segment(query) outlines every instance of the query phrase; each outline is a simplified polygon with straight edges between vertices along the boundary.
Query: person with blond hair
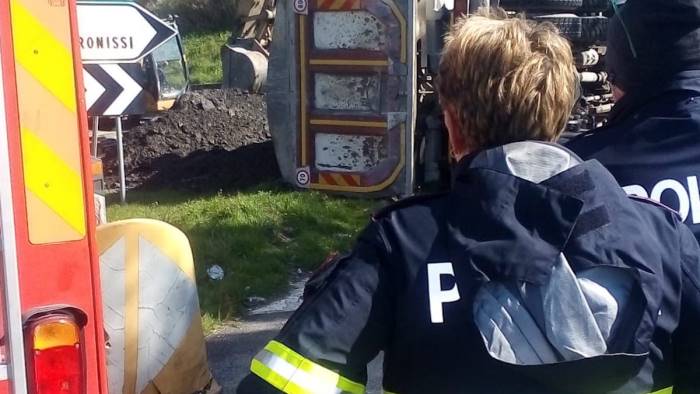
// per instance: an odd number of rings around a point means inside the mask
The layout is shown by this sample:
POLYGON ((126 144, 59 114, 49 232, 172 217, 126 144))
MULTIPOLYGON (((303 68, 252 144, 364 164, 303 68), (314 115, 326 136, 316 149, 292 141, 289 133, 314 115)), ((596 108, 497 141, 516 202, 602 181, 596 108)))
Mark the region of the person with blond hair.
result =
POLYGON ((700 250, 694 237, 673 212, 657 204, 629 197, 597 161, 585 162, 556 143, 575 101, 577 79, 569 45, 551 25, 534 23, 495 12, 458 19, 447 36, 439 70, 438 91, 456 165, 452 190, 443 194, 405 199, 376 213, 350 253, 328 262, 308 282, 303 303, 273 340, 252 359, 251 372, 239 386, 238 393, 364 393, 368 363, 383 350, 383 386, 386 393, 671 393, 700 387, 700 354, 688 352, 700 339, 679 322, 681 301, 691 299, 683 313, 698 316, 698 280, 700 250))

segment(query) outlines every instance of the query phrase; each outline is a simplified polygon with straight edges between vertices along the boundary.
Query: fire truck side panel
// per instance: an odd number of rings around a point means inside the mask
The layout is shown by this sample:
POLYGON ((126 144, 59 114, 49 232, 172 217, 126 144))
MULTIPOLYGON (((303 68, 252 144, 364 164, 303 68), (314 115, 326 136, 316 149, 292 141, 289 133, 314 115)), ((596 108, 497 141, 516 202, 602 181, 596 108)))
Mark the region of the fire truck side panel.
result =
MULTIPOLYGON (((100 278, 99 252, 96 237, 96 232, 87 231, 87 248, 90 255, 90 274, 92 281, 92 313, 94 317, 95 327, 95 347, 96 361, 94 370, 97 384, 96 388, 101 393, 108 394, 107 386, 108 382, 106 362, 106 352, 103 317, 102 300, 102 294, 100 278)), ((97 215, 94 202, 94 184, 92 175, 92 165, 90 149, 88 117, 80 115, 78 119, 80 131, 80 154, 82 158, 84 201, 88 229, 97 229, 97 215)), ((82 59, 80 53, 77 12, 76 3, 70 0, 69 10, 71 31, 73 39, 72 51, 73 55, 73 66, 77 76, 75 77, 78 114, 86 114, 87 110, 84 93, 85 89, 82 77, 82 59)))
POLYGON ((0 126, 4 126, 0 133, 0 159, 4 162, 0 163, 0 212, 2 240, 2 251, 4 303, 3 308, 5 315, 4 324, 6 361, 9 365, 7 369, 11 383, 6 375, 0 387, 0 393, 19 392, 26 392, 26 377, 24 367, 24 356, 21 309, 19 293, 18 265, 15 217, 14 212, 16 208, 14 202, 22 199, 22 171, 19 158, 14 150, 8 148, 19 145, 17 104, 14 62, 12 60, 12 46, 9 4, 5 3, 0 11, 0 65, 2 69, 2 121, 0 126), (13 365, 21 365, 14 369, 13 365))
POLYGON ((107 393, 99 270, 94 237, 95 224, 87 131, 81 73, 74 0, 13 0, 0 11, 3 68, 6 84, 6 98, 13 96, 18 108, 7 108, 9 144, 21 307, 24 321, 34 314, 55 308, 71 307, 79 310, 86 320, 81 332, 81 349, 83 353, 86 393, 107 393), (3 38, 9 37, 8 25, 14 33, 12 43, 3 38))

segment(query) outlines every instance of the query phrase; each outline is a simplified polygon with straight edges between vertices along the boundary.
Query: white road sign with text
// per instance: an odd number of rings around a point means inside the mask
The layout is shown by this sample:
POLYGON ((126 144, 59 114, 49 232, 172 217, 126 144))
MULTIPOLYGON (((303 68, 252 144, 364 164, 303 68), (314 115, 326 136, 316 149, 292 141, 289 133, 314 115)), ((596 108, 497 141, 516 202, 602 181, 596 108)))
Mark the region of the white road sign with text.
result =
POLYGON ((126 2, 99 2, 79 1, 77 9, 80 41, 83 63, 130 62, 139 61, 177 33, 173 28, 136 3, 126 2))

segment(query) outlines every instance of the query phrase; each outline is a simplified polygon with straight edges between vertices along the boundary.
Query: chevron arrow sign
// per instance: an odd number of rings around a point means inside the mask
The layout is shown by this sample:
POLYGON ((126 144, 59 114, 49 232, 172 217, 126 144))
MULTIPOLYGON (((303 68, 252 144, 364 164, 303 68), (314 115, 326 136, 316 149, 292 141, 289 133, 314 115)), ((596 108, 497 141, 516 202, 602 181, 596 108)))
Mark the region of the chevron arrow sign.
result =
POLYGON ((137 62, 178 33, 175 29, 136 3, 130 2, 79 1, 77 9, 81 51, 83 63, 120 62, 137 62))
POLYGON ((83 73, 85 88, 85 96, 88 115, 93 116, 112 116, 141 114, 145 112, 144 95, 144 89, 139 82, 142 72, 138 64, 83 64, 83 73))

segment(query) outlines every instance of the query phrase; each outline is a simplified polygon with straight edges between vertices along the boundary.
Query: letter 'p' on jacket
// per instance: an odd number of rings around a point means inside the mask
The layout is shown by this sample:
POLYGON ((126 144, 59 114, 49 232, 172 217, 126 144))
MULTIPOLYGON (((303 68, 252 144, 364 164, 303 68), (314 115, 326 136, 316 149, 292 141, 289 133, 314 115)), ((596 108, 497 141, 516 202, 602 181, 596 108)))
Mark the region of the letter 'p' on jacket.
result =
POLYGON ((684 226, 676 213, 650 201, 628 197, 608 172, 596 161, 584 162, 564 148, 553 144, 522 142, 488 150, 460 162, 451 193, 404 200, 376 214, 349 254, 339 257, 310 280, 304 302, 274 339, 252 359, 250 375, 239 386, 238 393, 365 393, 367 365, 380 351, 384 351, 383 386, 386 393, 406 394, 411 393, 699 393, 700 389, 700 249, 690 230, 684 226))

